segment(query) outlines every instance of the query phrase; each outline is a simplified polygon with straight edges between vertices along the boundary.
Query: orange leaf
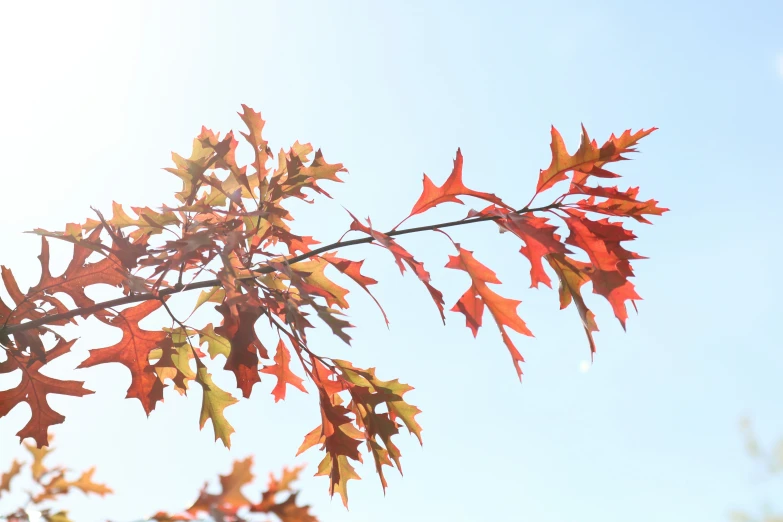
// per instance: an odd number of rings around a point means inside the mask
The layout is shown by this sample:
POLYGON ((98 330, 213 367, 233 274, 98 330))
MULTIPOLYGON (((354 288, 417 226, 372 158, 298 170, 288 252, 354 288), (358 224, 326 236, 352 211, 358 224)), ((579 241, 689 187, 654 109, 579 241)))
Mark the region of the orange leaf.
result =
POLYGON ((466 323, 475 336, 481 324, 481 320, 484 304, 488 307, 497 324, 504 342, 510 353, 520 380, 522 373, 520 364, 524 359, 508 336, 504 327, 508 327, 521 334, 532 336, 524 321, 518 316, 516 309, 521 301, 504 298, 488 288, 487 283, 500 284, 494 272, 476 260, 471 252, 461 248, 460 243, 453 243, 459 252, 459 256, 449 256, 449 262, 444 266, 448 268, 464 270, 471 278, 472 283, 470 287, 451 310, 463 313, 466 318, 466 323))
POLYGON ((425 173, 423 179, 423 191, 406 220, 414 215, 422 213, 429 209, 446 202, 452 202, 464 204, 457 196, 471 196, 485 200, 502 206, 506 206, 501 199, 493 194, 482 192, 478 192, 465 187, 462 180, 463 158, 460 148, 458 149, 451 174, 441 187, 436 186, 425 173))
POLYGON ((568 253, 567 248, 561 242, 560 236, 555 233, 558 227, 548 224, 548 219, 529 214, 518 214, 503 211, 494 207, 489 207, 477 215, 504 215, 497 222, 501 228, 511 232, 524 241, 524 245, 520 248, 520 252, 528 259, 531 265, 531 287, 538 287, 539 282, 551 287, 551 280, 544 270, 542 259, 545 255, 555 253, 568 253))
MULTIPOLYGON (((557 182, 567 179, 567 172, 579 169, 583 177, 590 174, 594 167, 599 167, 606 163, 625 159, 620 154, 636 151, 632 147, 642 138, 653 132, 656 128, 641 130, 633 134, 628 130, 617 139, 613 134, 608 141, 600 148, 589 137, 583 125, 580 147, 574 155, 570 155, 559 132, 552 126, 551 131, 552 140, 550 147, 552 154, 552 161, 547 169, 540 172, 539 179, 536 190, 537 194, 554 186, 557 182)), ((599 171, 600 177, 616 177, 616 175, 603 171, 599 171)))
POLYGON ((286 389, 286 384, 291 385, 306 393, 308 393, 303 384, 303 380, 291 371, 289 365, 291 358, 290 353, 281 338, 280 339, 274 359, 275 364, 259 370, 263 373, 276 376, 278 380, 272 392, 276 402, 285 399, 286 389))
POLYGON ((589 187, 572 183, 569 194, 581 194, 590 195, 588 199, 580 200, 576 202, 582 210, 616 216, 625 217, 630 217, 642 223, 651 224, 643 215, 661 215, 670 209, 658 207, 658 201, 653 199, 643 202, 637 199, 639 188, 630 188, 625 191, 621 191, 616 187, 589 187), (595 197, 607 198, 603 201, 596 204, 595 197))

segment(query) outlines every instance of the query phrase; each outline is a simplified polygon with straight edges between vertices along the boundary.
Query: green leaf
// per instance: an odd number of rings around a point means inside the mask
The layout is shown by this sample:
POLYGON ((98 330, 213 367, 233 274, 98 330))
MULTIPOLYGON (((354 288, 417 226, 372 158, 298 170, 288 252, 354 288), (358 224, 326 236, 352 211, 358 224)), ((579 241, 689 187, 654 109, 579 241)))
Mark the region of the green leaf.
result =
POLYGON ((197 371, 196 380, 204 389, 202 404, 199 423, 202 430, 207 419, 211 419, 215 435, 215 440, 220 439, 227 448, 230 448, 230 436, 235 431, 224 415, 225 408, 238 402, 232 395, 221 389, 212 381, 212 377, 205 366, 197 360, 197 371))

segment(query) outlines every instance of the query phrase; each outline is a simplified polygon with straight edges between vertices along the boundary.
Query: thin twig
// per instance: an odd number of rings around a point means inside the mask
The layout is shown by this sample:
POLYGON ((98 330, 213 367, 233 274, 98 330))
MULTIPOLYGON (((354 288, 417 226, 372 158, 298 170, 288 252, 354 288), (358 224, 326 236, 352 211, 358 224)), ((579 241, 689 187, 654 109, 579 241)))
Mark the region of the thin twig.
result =
MULTIPOLYGON (((110 307, 158 299, 181 292, 217 286, 222 285, 218 278, 188 284, 183 287, 175 287, 162 290, 155 295, 151 293, 136 294, 98 303, 92 306, 80 308, 22 323, 3 326, 3 333, 9 334, 36 328, 43 325, 54 323, 63 319, 68 319, 81 315, 88 315, 110 307)), ((391 237, 426 231, 501 219, 506 215, 487 215, 430 225, 390 231, 385 234, 391 237)), ((285 264, 293 264, 335 249, 367 243, 371 243, 376 240, 371 236, 345 241, 338 241, 296 256, 282 260, 285 264)), ((540 211, 545 211, 560 207, 562 203, 555 203, 535 208, 526 207, 511 213, 518 214, 540 211)), ((254 271, 254 275, 237 278, 239 280, 246 280, 255 279, 258 275, 271 273, 276 270, 271 266, 267 265, 254 271)))

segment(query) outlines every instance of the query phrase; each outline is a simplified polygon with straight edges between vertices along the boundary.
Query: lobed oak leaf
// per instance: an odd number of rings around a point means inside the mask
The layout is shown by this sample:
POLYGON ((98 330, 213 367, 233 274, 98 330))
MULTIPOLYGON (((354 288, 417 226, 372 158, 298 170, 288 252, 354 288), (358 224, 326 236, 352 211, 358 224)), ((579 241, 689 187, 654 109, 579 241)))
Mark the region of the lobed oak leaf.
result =
POLYGON ((635 308, 635 301, 643 299, 637 293, 633 284, 627 279, 628 275, 618 271, 607 271, 595 270, 590 275, 593 285, 593 293, 601 295, 605 297, 611 306, 616 317, 624 330, 626 327, 626 322, 628 315, 625 302, 630 301, 635 308))
POLYGON ((524 359, 511 340, 504 328, 508 327, 520 334, 533 336, 524 322, 517 314, 516 309, 521 301, 505 298, 495 293, 488 287, 486 283, 501 284, 494 272, 474 258, 472 252, 461 248, 460 243, 453 243, 459 252, 459 256, 449 256, 449 262, 444 266, 448 268, 464 270, 470 276, 472 283, 469 288, 451 310, 461 312, 466 318, 466 324, 476 337, 478 329, 481 325, 484 305, 488 307, 501 333, 502 338, 510 353, 518 375, 521 381, 522 372, 520 364, 524 359))
POLYGON ((11 464, 9 471, 5 472, 0 475, 0 497, 4 491, 10 491, 10 485, 11 481, 15 476, 19 474, 22 468, 23 464, 20 462, 14 459, 11 464))
POLYGON ((281 338, 279 341, 274 359, 275 364, 259 370, 263 373, 275 376, 278 380, 272 392, 276 402, 285 399, 286 391, 286 384, 292 385, 305 393, 307 393, 303 383, 304 381, 290 370, 290 363, 291 357, 290 353, 281 338))
MULTIPOLYGON (((127 281, 129 275, 117 258, 111 255, 93 263, 86 263, 87 259, 94 251, 90 246, 99 240, 101 229, 97 227, 84 242, 74 244, 72 258, 65 270, 60 276, 53 277, 50 272, 49 264, 50 258, 48 241, 42 236, 41 254, 38 256, 41 264, 41 276, 38 283, 28 291, 28 295, 51 295, 61 292, 69 296, 78 308, 88 308, 94 305, 94 301, 85 294, 85 289, 91 285, 104 284, 119 287, 127 281)), ((106 320, 110 316, 107 311, 103 310, 92 313, 98 318, 106 320)))
POLYGON ((251 471, 253 460, 252 456, 245 459, 235 461, 231 472, 227 475, 220 475, 221 492, 217 494, 210 494, 203 490, 196 502, 185 512, 195 515, 202 513, 212 513, 216 509, 223 514, 229 514, 234 515, 238 509, 249 506, 250 502, 241 491, 243 487, 250 483, 254 477, 251 471))
POLYGON ((658 201, 653 199, 644 202, 637 199, 639 188, 630 188, 625 191, 621 191, 616 187, 590 187, 573 183, 568 194, 582 194, 587 195, 591 197, 575 202, 581 209, 586 211, 622 217, 629 217, 646 224, 652 224, 644 215, 661 215, 670 209, 658 207, 658 201), (596 197, 607 198, 603 201, 596 203, 596 197))
POLYGON ((95 472, 95 468, 93 467, 84 472, 75 480, 69 480, 65 479, 64 474, 59 474, 47 485, 45 494, 53 496, 57 494, 66 494, 70 488, 74 487, 80 490, 84 493, 93 493, 102 496, 113 493, 113 490, 104 484, 98 483, 93 480, 93 476, 95 472))
POLYGON ((195 138, 193 142, 191 157, 185 158, 172 152, 172 158, 177 168, 165 168, 165 170, 175 175, 181 179, 183 183, 183 189, 176 194, 177 199, 183 203, 189 204, 194 201, 199 188, 205 179, 204 174, 213 164, 216 158, 214 153, 211 148, 205 147, 199 138, 195 138))
POLYGON ((149 355, 150 361, 157 359, 155 363, 151 365, 161 382, 165 383, 165 379, 171 379, 174 383, 176 391, 183 395, 187 394, 188 382, 194 380, 196 376, 190 365, 190 359, 205 355, 190 344, 189 337, 195 331, 184 331, 181 327, 174 329, 162 329, 169 335, 149 355))
POLYGON ((236 316, 231 312, 231 308, 224 303, 214 308, 224 317, 221 325, 214 329, 215 333, 229 341, 231 348, 225 364, 224 369, 233 372, 237 381, 237 385, 242 391, 243 397, 249 398, 254 384, 261 381, 258 368, 259 364, 259 353, 262 358, 268 359, 268 353, 258 338, 254 328, 255 322, 264 313, 261 308, 238 304, 236 316))
POLYGON ((557 182, 567 179, 567 172, 578 170, 581 176, 574 181, 579 183, 584 181, 588 175, 597 175, 601 177, 617 177, 617 175, 601 169, 604 164, 625 159, 621 154, 636 151, 633 147, 639 140, 653 132, 657 128, 643 129, 633 134, 628 130, 617 139, 613 134, 606 143, 599 148, 596 142, 591 141, 583 125, 580 147, 574 155, 570 155, 559 132, 552 125, 551 130, 552 140, 550 146, 552 154, 552 160, 548 168, 540 172, 536 190, 537 194, 554 186, 557 182))
POLYGON ((212 324, 211 323, 200 330, 197 330, 199 334, 199 344, 203 345, 206 341, 208 348, 208 352, 212 360, 218 355, 229 356, 231 351, 231 345, 229 341, 216 333, 212 324))
POLYGON ((500 198, 491 193, 479 192, 466 188, 462 180, 463 157, 460 149, 458 147, 452 171, 448 178, 440 188, 436 186, 425 173, 423 179, 423 192, 410 213, 403 221, 403 222, 414 215, 422 213, 440 204, 448 202, 452 202, 463 204, 465 203, 459 199, 459 196, 471 196, 488 201, 495 204, 507 207, 500 198))
MULTIPOLYGON (((274 261, 270 261, 269 265, 285 276, 290 280, 291 284, 296 290, 303 301, 315 310, 319 318, 327 324, 331 329, 333 333, 346 343, 350 345, 351 337, 343 330, 353 327, 349 322, 341 319, 336 316, 343 315, 339 311, 320 304, 311 296, 311 292, 319 295, 319 288, 311 285, 288 264, 274 261)), ((290 302, 286 304, 288 314, 292 317, 287 317, 287 322, 299 322, 303 320, 302 314, 292 306, 290 302)))
MULTIPOLYGON (((48 446, 41 447, 25 442, 24 444, 25 448, 29 451, 33 458, 33 462, 31 464, 31 470, 32 476, 35 481, 39 481, 43 476, 53 470, 46 467, 43 462, 46 457, 54 450, 48 446)), ((52 434, 49 438, 49 444, 55 438, 52 434)))
MULTIPOLYGON (((112 218, 105 221, 110 225, 118 229, 129 227, 137 227, 130 235, 130 238, 136 240, 145 235, 150 235, 160 233, 164 230, 167 225, 177 224, 181 224, 179 218, 171 211, 158 212, 148 207, 131 207, 138 217, 133 219, 126 213, 121 204, 112 201, 112 218)), ((88 219, 83 226, 84 230, 92 230, 102 225, 99 220, 88 219)))
MULTIPOLYGON (((48 428, 53 425, 62 423, 65 417, 51 408, 46 395, 53 394, 66 395, 78 397, 93 393, 93 391, 86 389, 81 381, 60 380, 40 373, 44 363, 39 359, 34 359, 30 356, 9 350, 5 352, 8 358, 0 364, 0 374, 9 373, 19 369, 21 373, 21 380, 14 388, 0 391, 0 418, 4 417, 17 405, 26 401, 31 408, 31 416, 28 422, 17 434, 21 441, 28 437, 33 438, 39 448, 48 445, 48 428)), ((75 341, 67 341, 60 338, 56 346, 46 353, 47 363, 68 352, 75 341)))
POLYGON ((208 418, 212 421, 215 436, 215 440, 220 439, 227 448, 230 448, 230 436, 235 431, 224 415, 225 408, 238 402, 238 400, 228 393, 218 387, 213 381, 211 375, 201 361, 196 359, 197 370, 195 380, 203 387, 202 405, 200 415, 199 426, 202 430, 208 418))
POLYGON ((374 367, 366 370, 357 368, 347 361, 333 359, 334 363, 343 371, 345 379, 353 384, 370 389, 375 395, 377 399, 385 403, 392 419, 400 418, 408 429, 410 433, 415 435, 421 445, 422 441, 421 434, 422 428, 414 418, 421 410, 405 401, 402 397, 405 393, 414 390, 412 386, 402 383, 397 379, 383 381, 376 376, 374 367))
POLYGON ((322 444, 326 454, 320 465, 316 476, 323 475, 328 476, 330 481, 329 491, 332 496, 336 491, 340 493, 344 503, 347 503, 347 492, 346 487, 347 481, 353 478, 359 479, 346 459, 349 458, 361 462, 362 458, 358 450, 359 440, 364 437, 353 425, 351 419, 347 416, 352 412, 340 404, 341 400, 338 395, 329 395, 317 376, 314 380, 319 389, 322 422, 320 426, 308 434, 299 449, 298 454, 318 443, 322 444), (342 465, 332 466, 332 461, 342 462, 342 465))
POLYGON ((131 371, 131 384, 125 397, 139 399, 147 416, 153 411, 157 402, 163 400, 163 384, 149 362, 150 354, 167 336, 166 332, 140 329, 139 322, 153 312, 162 306, 162 302, 158 300, 150 300, 122 311, 107 323, 122 330, 122 339, 117 343, 109 347, 90 350, 88 358, 80 364, 77 368, 86 368, 105 363, 121 363, 131 371))
POLYGON ((551 254, 546 256, 547 260, 555 271, 560 281, 559 290, 560 308, 564 309, 573 301, 577 309, 589 342, 592 357, 596 350, 595 344, 592 333, 598 331, 594 313, 587 308, 581 293, 581 287, 590 280, 589 274, 593 269, 592 265, 574 260, 562 254, 551 254))
POLYGON ((348 172, 342 163, 330 164, 325 161, 321 149, 317 149, 315 153, 313 160, 310 165, 305 167, 299 171, 299 175, 308 177, 314 180, 327 180, 337 182, 343 182, 336 174, 340 172, 348 172))
POLYGON ((345 455, 338 455, 335 460, 329 452, 320 463, 317 472, 315 476, 330 476, 330 495, 339 494, 345 507, 347 508, 348 500, 347 484, 349 480, 360 480, 360 477, 350 463, 345 455), (336 459, 337 465, 333 465, 336 459))
POLYGON ((571 253, 561 241, 561 237, 556 232, 558 227, 549 224, 548 219, 537 216, 533 213, 525 214, 518 214, 491 206, 480 212, 470 212, 468 217, 493 215, 501 217, 497 221, 502 232, 509 231, 525 242, 519 252, 526 257, 531 265, 531 288, 537 288, 540 282, 551 288, 551 280, 544 270, 542 258, 548 254, 561 253, 571 253))
POLYGON ((610 222, 606 219, 595 221, 587 219, 584 213, 573 209, 567 209, 566 223, 571 232, 565 242, 580 248, 586 252, 591 262, 593 271, 589 274, 593 284, 593 292, 605 296, 624 329, 627 316, 625 301, 633 301, 641 299, 628 279, 633 273, 629 260, 644 258, 625 249, 619 243, 631 240, 636 237, 633 233, 623 228, 621 223, 610 222))
POLYGON ((222 303, 225 299, 225 292, 220 286, 216 286, 202 291, 199 296, 195 305, 192 313, 196 311, 201 306, 207 302, 222 303))
POLYGON ((251 505, 250 512, 274 513, 280 520, 280 522, 318 522, 318 519, 310 513, 310 506, 301 506, 297 505, 297 498, 298 492, 294 492, 289 495, 284 502, 274 504, 268 507, 256 505, 251 505))
POLYGON ((265 123, 261 116, 261 112, 256 112, 251 108, 242 103, 243 112, 239 114, 248 129, 249 133, 239 132, 253 148, 255 156, 253 165, 256 171, 259 182, 266 177, 267 173, 266 164, 272 153, 267 141, 263 139, 262 134, 265 123))
POLYGON ((290 484, 298 478, 303 466, 299 466, 291 469, 284 468, 279 480, 273 474, 269 474, 269 480, 266 491, 262 493, 261 501, 250 506, 250 513, 271 513, 277 516, 281 522, 317 522, 317 518, 309 512, 310 506, 297 506, 297 491, 292 490, 290 484), (291 492, 283 502, 277 502, 276 497, 281 493, 291 492))
POLYGON ((313 287, 309 292, 323 297, 326 301, 328 306, 336 305, 344 309, 349 308, 349 305, 345 298, 349 291, 333 282, 325 275, 324 271, 330 264, 328 260, 318 256, 310 258, 306 261, 301 261, 291 265, 291 268, 301 275, 304 279, 304 281, 313 287))
MULTIPOLYGON (((21 323, 25 320, 39 320, 43 318, 46 312, 42 310, 35 298, 31 299, 21 291, 11 270, 1 266, 0 273, 4 286, 16 306, 12 310, 2 302, 0 306, 4 319, 4 330, 6 325, 12 326, 21 323)), ((36 360, 45 361, 46 353, 41 337, 46 332, 46 328, 37 328, 32 331, 20 331, 12 333, 14 340, 13 342, 4 331, 2 342, 20 352, 28 350, 36 360)), ((64 324, 68 321, 61 321, 60 324, 64 324)))
POLYGON ((631 231, 624 229, 622 223, 616 222, 610 222, 606 219, 595 221, 586 218, 585 214, 577 210, 571 209, 564 210, 568 216, 564 219, 570 231, 570 235, 566 239, 566 243, 580 248, 586 252, 592 263, 597 270, 608 271, 620 270, 632 275, 628 261, 634 259, 645 259, 641 256, 625 249, 619 243, 637 238, 631 231))

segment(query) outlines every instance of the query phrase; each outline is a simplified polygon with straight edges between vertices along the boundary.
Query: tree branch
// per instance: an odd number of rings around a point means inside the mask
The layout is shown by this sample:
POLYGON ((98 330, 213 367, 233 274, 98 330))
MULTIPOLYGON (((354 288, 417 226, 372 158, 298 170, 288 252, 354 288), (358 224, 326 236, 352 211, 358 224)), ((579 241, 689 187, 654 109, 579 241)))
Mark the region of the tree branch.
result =
MULTIPOLYGON (((180 285, 162 290, 156 295, 149 293, 138 294, 101 302, 89 307, 79 308, 62 313, 55 314, 19 324, 9 325, 3 328, 3 333, 8 334, 29 330, 65 319, 70 319, 79 315, 85 316, 111 307, 157 299, 185 291, 212 287, 222 285, 217 278, 184 285, 180 285)), ((496 221, 504 216, 479 216, 477 217, 406 229, 390 231, 384 234, 390 237, 487 221, 496 221)), ((332 250, 344 247, 374 242, 374 237, 367 237, 345 241, 338 241, 310 251, 284 260, 287 264, 293 264, 332 250)), ((525 207, 511 213, 518 214, 548 210, 562 206, 562 202, 556 202, 545 206, 534 208, 525 207)), ((276 271, 270 266, 266 266, 254 271, 258 275, 276 271)), ((248 276, 238 279, 252 279, 256 276, 248 276)))

